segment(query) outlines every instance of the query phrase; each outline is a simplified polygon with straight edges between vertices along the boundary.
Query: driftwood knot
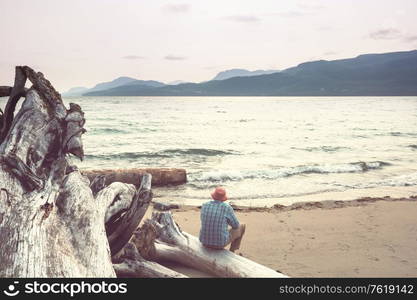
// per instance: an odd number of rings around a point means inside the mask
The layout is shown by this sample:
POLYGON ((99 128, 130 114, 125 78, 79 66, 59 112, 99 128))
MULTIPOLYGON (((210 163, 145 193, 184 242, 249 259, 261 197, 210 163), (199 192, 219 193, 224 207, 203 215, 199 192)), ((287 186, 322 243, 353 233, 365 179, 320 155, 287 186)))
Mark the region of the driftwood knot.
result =
POLYGON ((54 206, 53 203, 49 203, 47 202, 39 207, 41 208, 39 209, 44 210, 44 215, 42 216, 41 223, 47 218, 48 218, 50 214, 53 209, 54 206))
POLYGON ((3 196, 1 195, 5 194, 6 196, 6 202, 10 207, 11 205, 11 200, 10 202, 9 192, 6 190, 8 189, 2 188, 0 190, 0 199, 1 201, 3 196))

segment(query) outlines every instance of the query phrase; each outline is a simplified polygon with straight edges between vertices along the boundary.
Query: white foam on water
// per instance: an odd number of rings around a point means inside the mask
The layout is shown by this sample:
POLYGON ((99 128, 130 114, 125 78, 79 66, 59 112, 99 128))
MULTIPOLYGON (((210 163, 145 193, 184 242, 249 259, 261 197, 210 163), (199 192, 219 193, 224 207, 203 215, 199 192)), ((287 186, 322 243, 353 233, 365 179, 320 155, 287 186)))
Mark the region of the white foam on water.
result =
POLYGON ((274 169, 260 170, 231 170, 202 172, 195 173, 188 176, 190 182, 216 182, 239 181, 247 179, 267 179, 272 180, 302 174, 319 174, 342 173, 348 173, 363 172, 378 169, 390 164, 383 162, 375 161, 373 162, 359 162, 340 164, 331 164, 313 165, 290 167, 286 167, 274 169))

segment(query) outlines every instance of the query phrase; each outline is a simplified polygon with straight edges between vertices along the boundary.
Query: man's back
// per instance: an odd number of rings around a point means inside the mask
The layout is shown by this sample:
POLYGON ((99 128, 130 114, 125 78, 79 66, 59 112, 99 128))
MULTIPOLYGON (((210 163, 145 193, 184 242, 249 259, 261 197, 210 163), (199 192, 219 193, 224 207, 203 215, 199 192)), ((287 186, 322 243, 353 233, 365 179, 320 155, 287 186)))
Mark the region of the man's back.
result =
POLYGON ((202 244, 210 246, 222 247, 226 245, 229 241, 230 237, 228 229, 228 225, 235 229, 239 228, 239 222, 236 217, 234 213, 233 208, 227 203, 217 200, 213 200, 203 204, 201 210, 201 221, 200 240, 202 244))

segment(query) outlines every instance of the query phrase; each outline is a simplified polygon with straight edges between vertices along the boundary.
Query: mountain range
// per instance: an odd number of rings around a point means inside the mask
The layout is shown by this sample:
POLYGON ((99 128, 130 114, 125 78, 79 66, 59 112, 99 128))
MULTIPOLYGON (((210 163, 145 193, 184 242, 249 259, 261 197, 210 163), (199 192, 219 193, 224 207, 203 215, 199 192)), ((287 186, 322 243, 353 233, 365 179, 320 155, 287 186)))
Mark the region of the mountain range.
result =
POLYGON ((274 73, 279 72, 279 70, 259 70, 251 71, 244 69, 233 69, 229 70, 223 71, 217 74, 212 80, 223 80, 235 77, 243 77, 261 75, 271 74, 274 73))
POLYGON ((122 84, 110 86, 111 82, 96 86, 92 89, 82 92, 87 96, 372 96, 417 95, 417 50, 409 51, 360 55, 354 58, 334 60, 330 61, 322 60, 302 63, 296 66, 280 71, 273 70, 264 72, 273 72, 265 74, 257 75, 250 71, 245 70, 237 76, 241 69, 234 69, 239 71, 235 72, 231 70, 220 72, 213 80, 199 83, 182 83, 175 85, 166 85, 160 82, 135 80, 122 84), (229 79, 228 75, 234 75, 229 79))
MULTIPOLYGON (((110 96, 113 92, 118 93, 119 89, 115 91, 109 89, 117 88, 122 86, 126 93, 132 90, 140 88, 151 87, 160 87, 165 85, 164 83, 150 80, 148 81, 139 80, 134 78, 124 76, 115 79, 111 81, 97 84, 93 88, 81 87, 74 87, 63 93, 63 96, 69 97, 86 95, 87 96, 101 95, 103 93, 95 93, 107 90, 110 96), (129 86, 130 85, 135 85, 135 87, 129 86)), ((265 74, 270 74, 279 71, 275 70, 261 70, 251 71, 244 69, 232 69, 220 72, 211 80, 222 80, 234 77, 241 76, 251 76, 265 74)), ((183 84, 188 82, 181 80, 177 80, 166 83, 166 85, 176 85, 183 84)))
POLYGON ((164 83, 156 81, 150 80, 139 80, 134 78, 128 77, 120 77, 111 81, 97 84, 93 88, 79 87, 75 87, 68 90, 67 92, 63 93, 63 96, 80 96, 85 94, 105 91, 114 88, 123 86, 128 89, 133 87, 135 88, 143 86, 150 87, 160 87, 165 85, 164 83))

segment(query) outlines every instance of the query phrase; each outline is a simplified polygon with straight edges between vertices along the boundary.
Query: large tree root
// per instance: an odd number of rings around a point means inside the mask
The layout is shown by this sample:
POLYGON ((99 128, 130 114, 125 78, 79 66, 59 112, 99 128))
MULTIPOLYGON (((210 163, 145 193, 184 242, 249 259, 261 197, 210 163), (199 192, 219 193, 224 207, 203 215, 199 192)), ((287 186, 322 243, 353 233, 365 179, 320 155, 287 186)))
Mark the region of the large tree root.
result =
MULTIPOLYGON (((130 188, 125 195, 113 192, 111 198, 115 199, 107 211, 105 219, 106 221, 106 230, 112 255, 117 254, 128 242, 145 214, 152 199, 151 184, 152 176, 149 174, 144 174, 142 178, 141 184, 137 192, 134 186, 116 182, 111 184, 109 187, 115 185, 124 185, 130 188)), ((105 190, 104 190, 98 194, 98 197, 103 194, 105 190)))
POLYGON ((59 94, 42 74, 34 72, 30 67, 16 67, 16 76, 13 88, 0 88, 0 93, 10 96, 3 114, 0 115, 0 277, 112 277, 116 276, 111 259, 111 251, 116 252, 124 247, 143 216, 152 198, 149 175, 144 175, 140 189, 136 190, 135 186, 130 184, 116 183, 106 186, 97 181, 91 187, 88 178, 83 176, 74 166, 69 166, 67 155, 74 155, 82 159, 84 155, 81 136, 84 132, 84 114, 79 106, 71 103, 69 109, 66 108, 59 94), (20 97, 25 97, 19 112, 14 114, 20 97), (28 91, 24 87, 27 78, 34 84, 28 91))

